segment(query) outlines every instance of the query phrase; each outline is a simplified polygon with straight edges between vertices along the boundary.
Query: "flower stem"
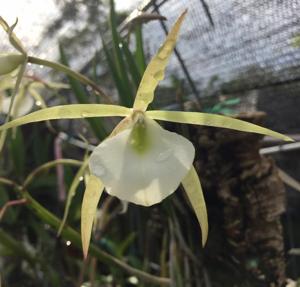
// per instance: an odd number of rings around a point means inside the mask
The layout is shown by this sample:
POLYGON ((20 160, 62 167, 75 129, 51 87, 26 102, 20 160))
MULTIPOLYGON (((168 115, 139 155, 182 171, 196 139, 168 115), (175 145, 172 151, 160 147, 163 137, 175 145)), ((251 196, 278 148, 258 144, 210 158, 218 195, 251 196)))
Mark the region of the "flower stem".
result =
MULTIPOLYGON (((142 281, 147 283, 156 284, 162 286, 170 286, 170 278, 155 276, 140 270, 132 267, 123 261, 103 251, 96 246, 92 244, 90 246, 89 253, 100 261, 104 263, 118 267, 126 272, 131 275, 138 277, 142 281)), ((6 185, 14 187, 18 194, 22 196, 23 199, 25 199, 27 204, 25 206, 35 213, 44 223, 48 224, 57 231, 61 224, 61 220, 35 200, 28 192, 16 183, 8 179, 0 177, 0 183, 6 185)), ((73 245, 80 249, 82 245, 81 241, 81 237, 79 233, 72 228, 68 226, 63 228, 61 235, 65 240, 71 241, 73 245)))
POLYGON ((85 76, 80 73, 77 72, 62 64, 39 58, 30 56, 28 58, 28 62, 34 64, 46 66, 54 69, 64 73, 74 78, 82 83, 86 85, 88 85, 95 90, 95 92, 101 96, 105 99, 107 103, 112 103, 112 101, 97 84, 85 76))
MULTIPOLYGON (((136 276, 143 281, 154 284, 159 284, 163 286, 170 286, 170 279, 162 277, 155 276, 145 272, 137 269, 130 266, 124 262, 101 250, 97 247, 91 243, 90 250, 90 254, 94 256, 99 260, 107 264, 113 265, 118 267, 124 270, 130 274, 136 276)), ((46 209, 30 196, 30 194, 26 191, 20 192, 24 198, 27 199, 28 203, 26 206, 32 210, 37 216, 52 227, 57 230, 61 223, 59 219, 53 214, 46 209)), ((64 239, 69 240, 77 247, 81 249, 81 238, 79 233, 70 227, 66 226, 62 231, 61 235, 64 239)))

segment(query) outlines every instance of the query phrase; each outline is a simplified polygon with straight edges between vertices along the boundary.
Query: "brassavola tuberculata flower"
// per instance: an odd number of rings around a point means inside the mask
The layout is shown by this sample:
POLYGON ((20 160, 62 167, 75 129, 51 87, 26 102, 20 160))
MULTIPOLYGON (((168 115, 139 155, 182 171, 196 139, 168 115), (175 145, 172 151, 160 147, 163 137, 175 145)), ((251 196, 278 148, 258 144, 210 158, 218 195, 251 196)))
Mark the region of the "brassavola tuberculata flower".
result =
POLYGON ((193 144, 187 139, 176 133, 165 130, 158 123, 152 119, 147 117, 143 112, 135 111, 128 119, 130 122, 125 130, 116 135, 105 140, 99 145, 95 149, 91 155, 89 165, 91 173, 100 178, 109 194, 117 197, 122 200, 128 201, 139 205, 148 206, 161 202, 165 198, 176 190, 192 166, 195 154, 195 150, 193 144))
POLYGON ((116 105, 96 104, 79 104, 50 107, 24 116, 0 126, 0 131, 17 126, 29 123, 47 120, 118 116, 124 118, 115 128, 109 137, 98 145, 83 165, 85 167, 89 166, 90 173, 86 181, 86 187, 81 210, 81 231, 84 256, 87 256, 93 222, 99 200, 104 189, 110 194, 116 196, 122 200, 145 206, 149 206, 158 203, 174 192, 181 182, 197 217, 202 231, 202 245, 207 241, 208 227, 207 212, 199 178, 193 164, 195 150, 192 143, 187 139, 178 134, 170 132, 162 128, 155 120, 227 128, 247 132, 252 132, 267 135, 288 141, 293 141, 289 137, 268 129, 237 119, 220 115, 195 112, 153 110, 147 111, 147 107, 153 101, 155 88, 164 77, 164 72, 176 42, 180 27, 186 14, 186 10, 180 16, 170 31, 165 41, 147 67, 140 83, 132 109, 116 105))

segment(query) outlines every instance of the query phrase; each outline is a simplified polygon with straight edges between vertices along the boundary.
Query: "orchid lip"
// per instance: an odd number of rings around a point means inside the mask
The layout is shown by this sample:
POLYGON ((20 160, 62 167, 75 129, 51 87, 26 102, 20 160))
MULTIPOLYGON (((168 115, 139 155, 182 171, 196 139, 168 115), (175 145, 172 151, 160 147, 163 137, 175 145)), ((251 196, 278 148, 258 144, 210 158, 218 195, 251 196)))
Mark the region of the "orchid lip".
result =
POLYGON ((192 166, 195 153, 194 147, 190 141, 178 134, 166 130, 153 120, 149 118, 142 112, 133 117, 135 121, 131 127, 113 137, 109 138, 100 144, 93 152, 90 159, 90 167, 91 173, 100 178, 109 194, 116 196, 121 199, 140 205, 149 206, 159 202, 175 191, 192 166), (135 143, 131 142, 135 139, 135 143))

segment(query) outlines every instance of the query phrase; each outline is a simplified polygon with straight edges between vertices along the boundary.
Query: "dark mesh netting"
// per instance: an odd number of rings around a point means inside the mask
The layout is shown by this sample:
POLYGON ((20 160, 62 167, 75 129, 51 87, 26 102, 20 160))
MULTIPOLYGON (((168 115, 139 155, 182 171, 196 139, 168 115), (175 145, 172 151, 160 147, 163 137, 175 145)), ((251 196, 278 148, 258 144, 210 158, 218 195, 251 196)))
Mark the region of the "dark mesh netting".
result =
MULTIPOLYGON (((300 79, 300 22, 299 18, 300 2, 295 0, 291 1, 268 0, 260 1, 232 1, 215 0, 207 1, 195 0, 183 1, 170 0, 166 1, 155 1, 146 11, 157 11, 169 18, 165 23, 169 28, 181 11, 188 7, 188 14, 182 30, 180 39, 177 44, 178 50, 198 90, 202 90, 209 86, 221 88, 225 92, 241 91, 295 81, 300 79)), ((148 41, 148 45, 152 55, 164 38, 164 32, 157 21, 145 25, 145 37, 148 41)), ((168 70, 168 74, 184 75, 174 55, 168 70)))

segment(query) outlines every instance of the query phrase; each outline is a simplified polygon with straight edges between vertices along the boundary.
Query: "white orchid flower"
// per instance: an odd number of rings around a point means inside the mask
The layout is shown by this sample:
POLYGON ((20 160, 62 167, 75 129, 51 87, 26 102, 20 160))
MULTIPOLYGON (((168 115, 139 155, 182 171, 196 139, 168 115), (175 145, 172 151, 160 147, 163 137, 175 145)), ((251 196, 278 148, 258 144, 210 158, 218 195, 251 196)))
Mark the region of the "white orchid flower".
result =
POLYGON ((187 139, 176 133, 170 132, 164 129, 156 122, 147 116, 142 112, 134 112, 129 118, 130 123, 126 129, 115 136, 111 137, 107 139, 97 146, 91 155, 89 164, 91 173, 101 179, 108 193, 119 198, 139 205, 148 206, 161 202, 166 197, 175 191, 192 166, 195 154, 195 150, 192 143, 187 139))
POLYGON ((0 131, 25 124, 44 120, 116 116, 125 117, 117 126, 109 137, 97 146, 89 158, 83 164, 82 173, 89 164, 91 174, 88 178, 82 205, 81 222, 81 228, 84 256, 87 256, 93 221, 99 200, 104 189, 110 194, 126 201, 145 206, 149 206, 159 202, 174 192, 181 182, 185 190, 202 229, 202 245, 207 241, 208 225, 206 207, 199 179, 193 164, 195 150, 191 142, 180 135, 163 129, 155 120, 228 128, 240 131, 257 133, 267 135, 288 141, 293 141, 289 137, 268 129, 240 120, 220 115, 195 112, 165 111, 147 111, 147 107, 153 101, 155 88, 164 77, 164 71, 174 47, 181 25, 186 13, 185 11, 178 19, 163 44, 147 67, 138 89, 134 104, 132 109, 116 105, 92 104, 78 104, 53 107, 38 111, 19 118, 0 126, 0 131))
MULTIPOLYGON (((27 114, 31 111, 33 107, 35 102, 33 98, 31 97, 29 93, 25 93, 25 95, 21 90, 16 96, 12 109, 12 113, 15 117, 19 117, 27 114)), ((6 96, 3 92, 1 93, 0 94, 0 112, 4 114, 8 114, 11 101, 12 97, 8 96, 6 96)))
MULTIPOLYGON (((49 82, 42 82, 36 81, 26 78, 24 78, 20 85, 18 93, 15 97, 14 102, 12 108, 12 113, 13 117, 20 117, 25 115, 29 113, 33 108, 35 104, 44 108, 47 107, 40 93, 44 88, 58 89, 69 88, 69 86, 61 83, 49 82)), ((6 94, 6 90, 13 90, 15 86, 15 74, 11 73, 0 78, 0 113, 8 115, 12 97, 6 94)))

